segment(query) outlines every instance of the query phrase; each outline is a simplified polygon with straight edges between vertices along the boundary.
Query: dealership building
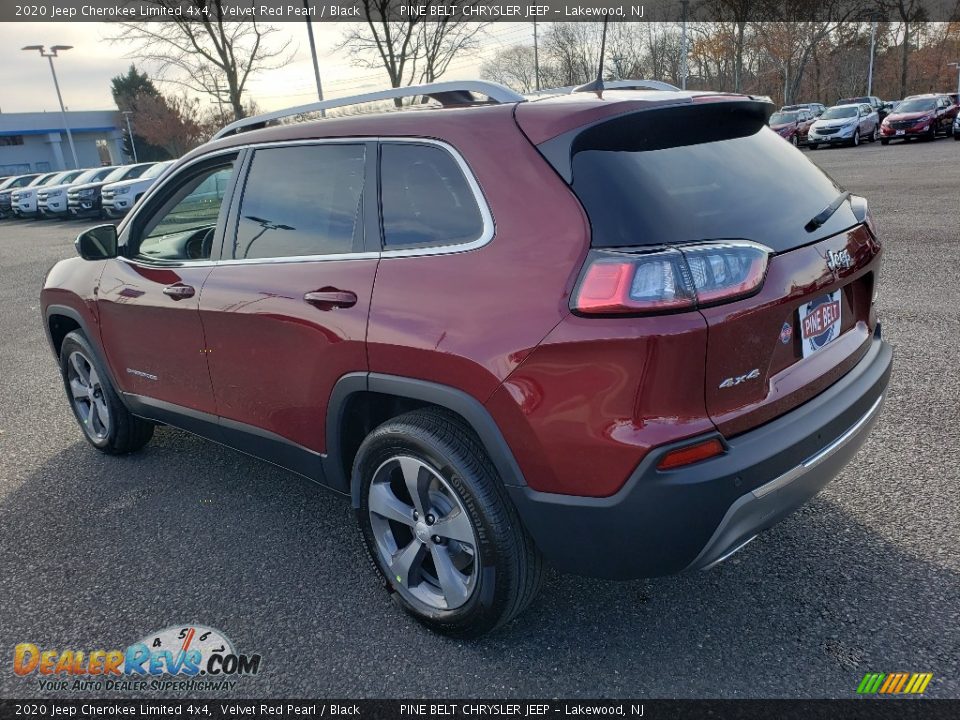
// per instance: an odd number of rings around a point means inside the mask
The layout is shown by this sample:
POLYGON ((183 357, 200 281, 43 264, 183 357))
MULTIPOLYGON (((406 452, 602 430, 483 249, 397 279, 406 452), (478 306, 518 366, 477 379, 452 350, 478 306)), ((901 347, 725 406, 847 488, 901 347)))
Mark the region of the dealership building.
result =
MULTIPOLYGON (((36 112, 32 113, 0 113, 0 177, 12 175, 70 169, 75 167, 63 121, 64 115, 57 112, 36 112)), ((67 125, 71 131, 79 165, 84 168, 127 162, 122 143, 123 133, 117 125, 119 113, 115 110, 98 111, 73 111, 65 113, 67 125)))

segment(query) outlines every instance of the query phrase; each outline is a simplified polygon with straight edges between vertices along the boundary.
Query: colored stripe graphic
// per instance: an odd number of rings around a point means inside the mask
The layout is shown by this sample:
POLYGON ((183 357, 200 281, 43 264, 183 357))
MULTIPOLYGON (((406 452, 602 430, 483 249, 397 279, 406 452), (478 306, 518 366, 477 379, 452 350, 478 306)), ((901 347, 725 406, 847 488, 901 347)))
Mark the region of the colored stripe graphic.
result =
POLYGON ((857 688, 857 694, 923 694, 933 677, 932 673, 866 673, 857 688))

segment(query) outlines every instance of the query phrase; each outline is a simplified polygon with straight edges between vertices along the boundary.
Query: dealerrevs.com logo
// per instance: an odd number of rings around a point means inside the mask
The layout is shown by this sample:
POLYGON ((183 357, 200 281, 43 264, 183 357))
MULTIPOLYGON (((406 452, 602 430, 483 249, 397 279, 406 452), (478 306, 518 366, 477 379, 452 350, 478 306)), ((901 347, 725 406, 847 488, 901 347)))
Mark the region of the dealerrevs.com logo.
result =
POLYGON ((243 676, 255 675, 261 671, 261 655, 238 653, 229 639, 216 629, 194 624, 168 627, 149 635, 124 649, 62 649, 42 647, 32 643, 20 643, 14 647, 13 669, 16 676, 37 678, 38 690, 93 691, 142 691, 153 690, 168 692, 202 690, 232 690, 243 676))

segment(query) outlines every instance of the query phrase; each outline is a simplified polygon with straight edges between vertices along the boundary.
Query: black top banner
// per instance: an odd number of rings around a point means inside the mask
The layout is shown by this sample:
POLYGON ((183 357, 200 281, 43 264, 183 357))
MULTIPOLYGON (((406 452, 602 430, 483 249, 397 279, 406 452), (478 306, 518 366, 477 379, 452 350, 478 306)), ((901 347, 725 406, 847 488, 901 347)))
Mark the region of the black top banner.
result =
POLYGON ((385 18, 398 21, 541 22, 576 22, 609 20, 619 22, 735 21, 739 22, 778 21, 893 22, 960 21, 960 2, 956 0, 912 0, 908 3, 885 0, 627 0, 601 0, 517 2, 506 0, 290 0, 38 0, 22 3, 5 0, 0 5, 0 21, 141 22, 227 21, 272 23, 302 21, 308 18, 317 22, 363 22, 385 18))

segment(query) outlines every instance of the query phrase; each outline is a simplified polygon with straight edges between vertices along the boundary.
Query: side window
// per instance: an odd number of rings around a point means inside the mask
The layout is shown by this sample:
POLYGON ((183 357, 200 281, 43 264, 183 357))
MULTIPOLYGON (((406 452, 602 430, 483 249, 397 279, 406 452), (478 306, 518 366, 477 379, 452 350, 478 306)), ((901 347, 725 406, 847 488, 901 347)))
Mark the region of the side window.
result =
POLYGON ((195 260, 210 259, 213 241, 224 198, 234 172, 234 160, 229 160, 221 164, 216 164, 188 174, 157 211, 147 219, 138 235, 139 241, 134 249, 134 254, 141 258, 157 260, 195 260))
POLYGON ((366 151, 364 145, 331 143, 262 149, 255 151, 243 191, 232 255, 236 259, 318 256, 361 251, 363 245, 362 200, 366 151))
POLYGON ((481 237, 484 230, 483 220, 475 197, 460 167, 450 153, 440 147, 410 143, 383 143, 381 151, 381 196, 383 239, 385 248, 433 245, 439 246, 468 243, 481 237))

